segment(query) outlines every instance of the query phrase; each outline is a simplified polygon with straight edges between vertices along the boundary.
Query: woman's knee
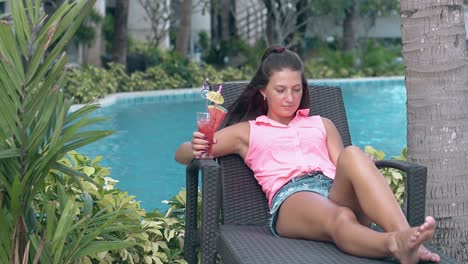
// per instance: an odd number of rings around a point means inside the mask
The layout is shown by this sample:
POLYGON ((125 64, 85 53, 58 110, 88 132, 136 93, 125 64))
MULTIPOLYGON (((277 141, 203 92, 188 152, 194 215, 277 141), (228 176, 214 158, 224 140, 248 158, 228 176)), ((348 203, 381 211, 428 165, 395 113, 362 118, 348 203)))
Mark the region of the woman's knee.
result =
POLYGON ((358 156, 363 154, 362 150, 359 147, 355 146, 346 146, 341 152, 338 158, 338 160, 342 159, 346 159, 358 156))
POLYGON ((340 154, 337 161, 337 165, 340 166, 347 166, 351 163, 355 164, 355 163, 360 161, 367 160, 366 155, 359 147, 355 146, 349 146, 345 148, 344 148, 340 154))

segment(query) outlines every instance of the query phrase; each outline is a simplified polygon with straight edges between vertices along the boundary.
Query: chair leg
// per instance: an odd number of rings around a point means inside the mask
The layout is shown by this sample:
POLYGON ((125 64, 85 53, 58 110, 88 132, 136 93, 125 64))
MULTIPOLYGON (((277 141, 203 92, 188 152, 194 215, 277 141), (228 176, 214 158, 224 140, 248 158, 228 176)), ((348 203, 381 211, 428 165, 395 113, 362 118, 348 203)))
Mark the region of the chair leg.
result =
POLYGON ((203 206, 202 209, 202 227, 201 240, 202 258, 201 263, 205 264, 216 263, 216 244, 218 240, 219 232, 220 210, 219 212, 220 194, 220 167, 211 167, 203 167, 202 182, 203 180, 202 193, 203 206))
POLYGON ((198 234, 198 196, 198 167, 194 166, 187 166, 186 187, 186 206, 185 217, 186 221, 185 226, 184 249, 184 257, 186 261, 190 264, 197 264, 197 257, 196 248, 198 244, 199 239, 198 234))

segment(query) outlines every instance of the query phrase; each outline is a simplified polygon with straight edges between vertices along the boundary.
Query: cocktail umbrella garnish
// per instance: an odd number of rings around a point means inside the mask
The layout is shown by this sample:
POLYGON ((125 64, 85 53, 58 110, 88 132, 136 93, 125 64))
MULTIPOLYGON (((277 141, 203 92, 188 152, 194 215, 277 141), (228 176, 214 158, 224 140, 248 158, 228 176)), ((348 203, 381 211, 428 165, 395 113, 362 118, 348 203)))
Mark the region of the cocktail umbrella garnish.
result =
POLYGON ((224 103, 224 99, 221 93, 222 89, 222 85, 221 84, 218 88, 218 91, 211 91, 206 94, 206 98, 212 102, 217 105, 220 105, 224 103))

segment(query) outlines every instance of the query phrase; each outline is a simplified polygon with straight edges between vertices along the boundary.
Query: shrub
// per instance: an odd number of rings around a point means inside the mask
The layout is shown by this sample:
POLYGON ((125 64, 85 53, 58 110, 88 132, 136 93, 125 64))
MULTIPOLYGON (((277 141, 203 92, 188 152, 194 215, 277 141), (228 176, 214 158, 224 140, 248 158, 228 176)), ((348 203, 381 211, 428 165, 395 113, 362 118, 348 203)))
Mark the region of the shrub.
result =
MULTIPOLYGON (((56 172, 52 170, 50 176, 44 184, 42 194, 35 201, 35 207, 40 209, 52 201, 59 201, 59 196, 65 194, 70 197, 84 209, 75 212, 75 225, 90 215, 110 219, 108 225, 113 231, 105 234, 104 238, 125 241, 134 245, 121 249, 111 249, 85 256, 80 259, 80 263, 186 263, 183 259, 183 240, 185 224, 185 191, 183 190, 170 200, 165 202, 171 207, 164 213, 160 213, 156 210, 150 214, 146 212, 135 199, 135 197, 115 187, 118 181, 109 177, 109 168, 103 167, 99 164, 102 159, 101 155, 91 159, 80 154, 75 151, 71 151, 60 162, 71 169, 82 172, 89 179, 82 179, 78 182, 68 180, 56 181, 56 172), (116 212, 120 212, 119 217, 112 217, 116 212), (57 186, 63 186, 63 192, 57 186), (91 179, 95 184, 90 183, 91 179)), ((61 216, 59 211, 56 211, 57 217, 61 216)), ((54 203, 59 207, 59 203, 54 203)))
POLYGON ((202 82, 206 77, 210 78, 211 83, 218 83, 225 81, 245 80, 253 77, 253 69, 249 67, 244 67, 240 69, 232 67, 228 67, 218 72, 215 68, 210 65, 200 65, 194 62, 186 63, 181 61, 169 66, 171 60, 160 65, 151 67, 144 72, 137 71, 129 75, 125 71, 124 67, 120 64, 110 63, 108 70, 102 68, 98 68, 90 65, 70 70, 67 74, 67 81, 64 88, 64 92, 69 96, 74 98, 74 103, 86 103, 102 97, 108 94, 119 92, 142 91, 197 87, 201 86, 202 82))
POLYGON ((122 91, 120 87, 122 83, 125 83, 127 76, 124 67, 120 64, 111 63, 109 70, 95 67, 90 65, 79 68, 73 69, 67 73, 67 81, 64 90, 65 94, 69 97, 73 96, 76 103, 89 102, 105 95, 122 91))
POLYGON ((362 55, 362 68, 365 70, 366 76, 381 76, 400 75, 404 75, 404 68, 403 64, 397 62, 396 60, 400 53, 399 51, 400 47, 396 48, 386 48, 377 44, 374 40, 369 40, 364 51, 362 55))
MULTIPOLYGON (((404 173, 399 170, 391 168, 382 168, 380 170, 384 176, 390 186, 395 197, 400 205, 402 205, 404 200, 405 186, 405 180, 404 173)), ((379 151, 374 148, 370 146, 366 146, 365 151, 373 156, 377 160, 383 160, 385 157, 385 152, 379 151)), ((401 151, 401 155, 397 157, 393 157, 392 159, 403 160, 407 160, 407 149, 406 147, 401 151)))
POLYGON ((404 75, 404 66, 397 61, 400 55, 397 48, 386 48, 372 40, 369 40, 365 48, 361 51, 347 52, 321 47, 316 51, 317 57, 305 61, 305 70, 307 78, 347 78, 381 76, 404 75))

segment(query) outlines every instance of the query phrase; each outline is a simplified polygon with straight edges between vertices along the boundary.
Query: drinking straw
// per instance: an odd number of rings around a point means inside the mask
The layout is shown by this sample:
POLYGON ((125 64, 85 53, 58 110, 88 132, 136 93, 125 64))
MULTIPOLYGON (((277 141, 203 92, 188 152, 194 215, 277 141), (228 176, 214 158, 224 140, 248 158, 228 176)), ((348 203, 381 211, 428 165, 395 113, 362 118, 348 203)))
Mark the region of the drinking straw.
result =
MULTIPOLYGON (((220 95, 221 94, 223 86, 221 85, 223 84, 220 84, 217 91, 220 95)), ((214 103, 217 105, 219 104, 214 103)))

